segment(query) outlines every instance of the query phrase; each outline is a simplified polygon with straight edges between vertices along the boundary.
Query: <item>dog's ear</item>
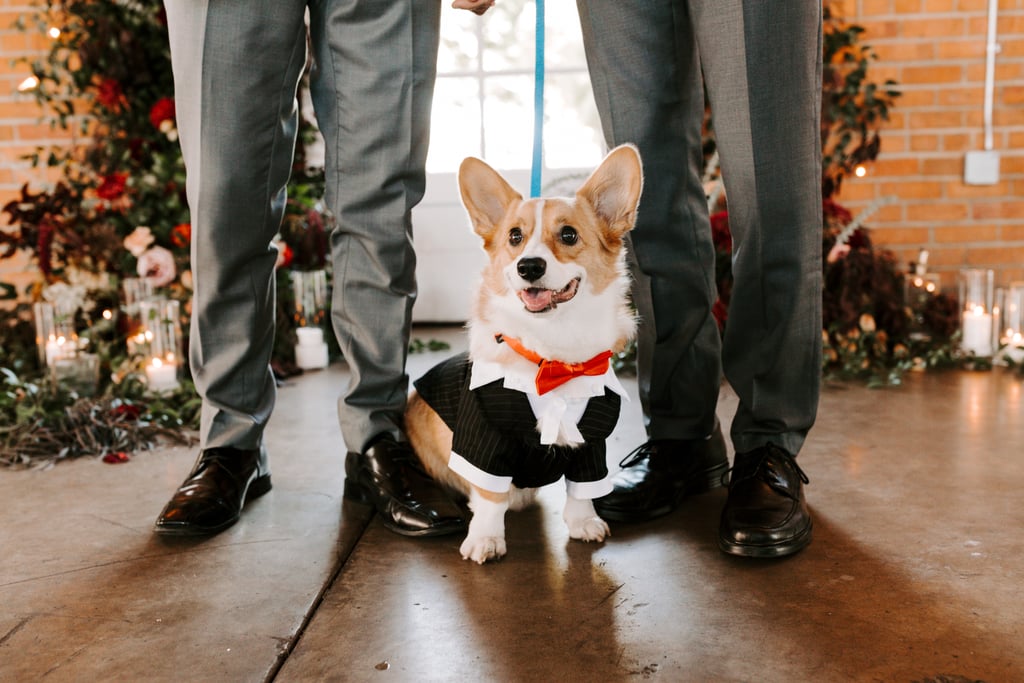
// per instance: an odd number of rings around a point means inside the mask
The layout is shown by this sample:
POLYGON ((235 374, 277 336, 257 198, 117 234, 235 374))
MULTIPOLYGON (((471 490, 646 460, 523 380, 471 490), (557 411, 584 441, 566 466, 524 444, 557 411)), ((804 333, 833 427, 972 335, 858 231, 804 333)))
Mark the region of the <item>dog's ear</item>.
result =
POLYGON ((497 172, 484 162, 476 158, 470 157, 463 160, 459 170, 458 181, 463 203, 471 220, 475 233, 487 241, 504 217, 512 203, 522 200, 522 195, 512 188, 497 172))
POLYGON ((597 215, 606 222, 609 230, 618 237, 634 227, 643 184, 643 175, 640 155, 635 146, 626 143, 612 150, 576 193, 577 199, 588 203, 597 215))

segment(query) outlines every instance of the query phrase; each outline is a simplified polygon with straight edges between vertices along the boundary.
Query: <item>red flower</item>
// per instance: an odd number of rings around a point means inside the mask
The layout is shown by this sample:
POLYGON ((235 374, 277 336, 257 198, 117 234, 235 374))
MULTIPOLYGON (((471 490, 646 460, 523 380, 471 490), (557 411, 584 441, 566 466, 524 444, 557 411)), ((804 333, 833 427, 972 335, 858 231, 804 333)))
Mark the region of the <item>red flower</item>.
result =
POLYGON ((96 191, 98 196, 103 199, 110 201, 118 199, 124 195, 128 177, 128 173, 114 173, 104 177, 96 191))
POLYGON ((728 211, 721 211, 710 216, 713 242, 717 251, 731 252, 732 246, 732 239, 729 227, 728 215, 728 211))
POLYGON ((119 464, 128 462, 131 459, 127 452, 120 451, 110 452, 102 457, 103 462, 109 464, 119 464))
POLYGON ((183 223, 175 226, 170 233, 170 241, 175 247, 184 248, 189 245, 191 237, 191 225, 188 223, 183 223))
POLYGON ((112 414, 117 417, 125 421, 134 421, 139 418, 141 411, 140 407, 134 404, 119 403, 116 407, 112 408, 112 414))
POLYGON ((98 102, 108 109, 113 111, 117 111, 127 103, 120 83, 112 78, 102 78, 98 84, 96 98, 98 102))
POLYGON ((160 130, 162 124, 166 121, 174 122, 175 118, 175 103, 173 98, 167 97, 163 97, 156 102, 150 110, 149 115, 150 120, 155 129, 160 130))
POLYGON ((276 268, 285 268, 291 266, 294 260, 294 251, 288 244, 282 241, 278 241, 277 244, 279 250, 279 254, 277 259, 276 268))

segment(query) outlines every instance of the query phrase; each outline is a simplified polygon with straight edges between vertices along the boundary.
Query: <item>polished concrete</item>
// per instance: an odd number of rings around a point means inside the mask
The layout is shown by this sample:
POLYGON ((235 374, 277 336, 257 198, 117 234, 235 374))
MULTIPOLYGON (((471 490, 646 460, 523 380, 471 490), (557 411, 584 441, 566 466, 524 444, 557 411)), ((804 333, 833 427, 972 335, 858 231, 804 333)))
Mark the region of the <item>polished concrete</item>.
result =
MULTIPOLYGON (((508 557, 496 564, 477 566, 458 557, 459 537, 417 540, 392 535, 363 507, 342 501, 343 451, 336 421, 335 398, 347 380, 344 363, 292 380, 282 390, 269 433, 274 490, 248 507, 240 524, 209 540, 168 542, 152 536, 151 522, 195 459, 192 449, 172 448, 140 453, 123 465, 83 459, 42 471, 0 471, 0 681, 921 681, 1024 682, 1024 379, 1008 371, 911 374, 903 387, 876 391, 852 384, 825 387, 818 422, 799 460, 812 480, 807 490, 815 521, 814 541, 803 553, 784 560, 750 560, 724 556, 714 539, 723 490, 693 498, 667 518, 640 525, 612 524, 612 538, 600 545, 570 541, 561 519, 562 488, 548 486, 535 508, 508 515, 508 557)), ((638 401, 628 403, 608 449, 614 461, 642 440, 638 401)), ((463 347, 459 330, 420 328, 417 337, 452 339, 454 351, 463 347)), ((412 355, 409 370, 415 376, 449 352, 412 355)), ((736 402, 726 387, 718 411, 726 428, 736 402)))

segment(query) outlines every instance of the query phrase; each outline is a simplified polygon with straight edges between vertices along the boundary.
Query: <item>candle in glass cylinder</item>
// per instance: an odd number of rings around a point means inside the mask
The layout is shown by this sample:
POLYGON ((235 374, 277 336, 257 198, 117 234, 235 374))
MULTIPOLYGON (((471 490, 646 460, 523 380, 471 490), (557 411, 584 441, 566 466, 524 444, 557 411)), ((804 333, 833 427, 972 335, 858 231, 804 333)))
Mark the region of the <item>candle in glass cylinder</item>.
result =
POLYGON ((986 312, 982 306, 974 306, 969 310, 965 310, 962 317, 962 337, 961 346, 964 351, 970 352, 977 356, 985 357, 992 355, 992 316, 986 312))
POLYGON ((159 358, 153 358, 146 366, 145 370, 147 378, 147 386, 152 391, 168 391, 177 389, 179 385, 177 377, 177 365, 172 362, 166 362, 159 358))

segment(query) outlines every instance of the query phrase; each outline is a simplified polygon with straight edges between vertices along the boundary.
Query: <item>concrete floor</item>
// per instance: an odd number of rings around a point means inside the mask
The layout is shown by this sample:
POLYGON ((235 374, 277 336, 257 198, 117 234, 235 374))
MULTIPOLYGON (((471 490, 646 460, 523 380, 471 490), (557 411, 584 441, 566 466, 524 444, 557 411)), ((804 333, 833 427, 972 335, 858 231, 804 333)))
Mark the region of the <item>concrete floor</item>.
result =
MULTIPOLYGON (((191 449, 171 448, 137 454, 127 465, 81 459, 44 471, 0 471, 0 681, 636 681, 1024 681, 1024 503, 1024 410, 1021 378, 1007 371, 914 374, 901 389, 873 390, 851 385, 825 387, 818 423, 799 460, 811 479, 807 494, 815 516, 815 540, 805 552, 786 560, 746 560, 722 555, 714 541, 723 490, 692 499, 673 515, 645 525, 612 524, 613 536, 602 545, 571 542, 561 521, 562 487, 547 487, 537 507, 508 517, 509 555, 500 563, 480 567, 458 557, 459 537, 413 541, 390 533, 364 508, 342 501, 343 451, 335 416, 335 399, 347 378, 342 364, 296 379, 283 388, 268 436, 275 489, 248 507, 240 524, 209 540, 166 542, 150 533, 153 520, 195 459, 191 449)), ((628 403, 608 449, 615 461, 642 440, 638 401, 628 403)), ((453 352, 464 346, 458 330, 418 329, 416 337, 453 339, 453 352)), ((450 351, 410 357, 414 377, 450 351)), ((736 397, 725 388, 718 411, 727 428, 736 397)))

